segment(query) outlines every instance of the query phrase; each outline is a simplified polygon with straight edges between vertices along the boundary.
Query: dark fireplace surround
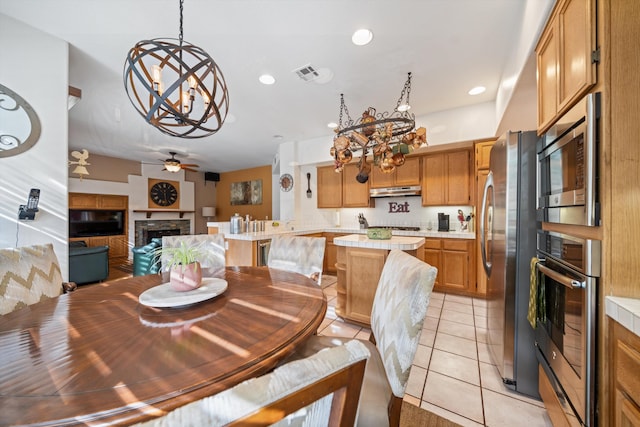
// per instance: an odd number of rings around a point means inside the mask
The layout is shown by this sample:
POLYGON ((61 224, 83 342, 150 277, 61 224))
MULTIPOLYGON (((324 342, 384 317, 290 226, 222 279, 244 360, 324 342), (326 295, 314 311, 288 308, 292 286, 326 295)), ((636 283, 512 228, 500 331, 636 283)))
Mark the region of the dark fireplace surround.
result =
POLYGON ((160 237, 168 235, 190 235, 190 220, 135 220, 135 246, 142 246, 150 243, 152 238, 160 237))

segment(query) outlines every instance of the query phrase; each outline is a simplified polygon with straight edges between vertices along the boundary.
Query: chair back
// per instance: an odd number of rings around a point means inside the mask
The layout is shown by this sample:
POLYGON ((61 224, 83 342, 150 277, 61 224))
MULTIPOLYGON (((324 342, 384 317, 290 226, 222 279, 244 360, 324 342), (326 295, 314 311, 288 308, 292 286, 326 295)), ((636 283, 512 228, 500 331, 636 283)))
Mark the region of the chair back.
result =
POLYGON ((223 392, 183 406, 160 418, 136 425, 136 427, 205 426, 240 425, 263 426, 269 425, 350 426, 354 425, 366 362, 371 354, 361 342, 354 340, 340 346, 324 349, 307 358, 288 363, 263 376, 251 379, 223 392))
POLYGON ((0 249, 0 314, 6 314, 18 309, 38 302, 45 299, 56 297, 63 293, 63 281, 57 257, 54 251, 53 245, 49 244, 26 246, 15 248, 0 249))
POLYGON ((403 398, 410 371, 418 345, 431 294, 437 274, 437 269, 413 256, 399 250, 391 250, 383 267, 374 299, 371 317, 371 331, 384 365, 386 375, 394 396, 403 398))
POLYGON ((288 236, 276 236, 272 238, 267 263, 268 267, 291 271, 303 274, 321 284, 321 279, 323 267, 325 246, 326 238, 322 237, 288 236))
MULTIPOLYGON (((223 234, 202 234, 200 235, 189 235, 167 236, 162 236, 162 248, 178 248, 183 242, 189 247, 196 246, 200 249, 201 255, 198 260, 203 268, 216 268, 225 266, 225 243, 223 234)), ((162 266, 162 270, 166 271, 167 262, 170 255, 162 253, 160 260, 162 266)))

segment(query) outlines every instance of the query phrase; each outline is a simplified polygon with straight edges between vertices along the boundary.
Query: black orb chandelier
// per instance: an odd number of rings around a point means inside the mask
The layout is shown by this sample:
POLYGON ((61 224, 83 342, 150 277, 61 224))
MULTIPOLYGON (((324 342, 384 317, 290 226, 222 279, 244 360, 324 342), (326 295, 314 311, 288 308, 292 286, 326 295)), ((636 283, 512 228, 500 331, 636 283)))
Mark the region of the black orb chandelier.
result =
POLYGON ((168 135, 183 138, 200 138, 214 134, 222 127, 229 108, 229 96, 224 77, 219 67, 206 51, 183 40, 183 0, 180 0, 179 39, 153 39, 139 41, 128 53, 124 68, 124 83, 127 94, 134 107, 151 125, 168 135))
POLYGON ((356 178, 361 183, 367 182, 371 166, 367 160, 367 155, 371 151, 373 155, 372 160, 373 165, 378 167, 385 173, 392 173, 396 167, 404 165, 406 155, 426 143, 426 130, 423 126, 415 130, 415 116, 407 111, 410 109, 409 100, 411 88, 411 72, 408 76, 395 108, 392 112, 386 112, 378 113, 375 108, 370 107, 358 118, 354 121, 350 116, 342 93, 341 96, 339 119, 330 153, 333 158, 336 172, 341 172, 346 164, 352 161, 355 152, 361 151, 359 166, 360 170, 356 178))

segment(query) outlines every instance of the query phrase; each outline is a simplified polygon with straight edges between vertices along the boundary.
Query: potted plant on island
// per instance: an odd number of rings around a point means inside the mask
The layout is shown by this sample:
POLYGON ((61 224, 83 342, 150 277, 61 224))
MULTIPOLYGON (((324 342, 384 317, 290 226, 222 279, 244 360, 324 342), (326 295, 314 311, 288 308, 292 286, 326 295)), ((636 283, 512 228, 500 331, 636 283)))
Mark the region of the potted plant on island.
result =
POLYGON ((157 248, 155 254, 156 262, 164 261, 161 269, 170 271, 170 283, 172 288, 176 291, 188 291, 196 289, 202 285, 202 269, 198 259, 202 256, 202 252, 199 246, 187 246, 184 242, 180 242, 180 246, 176 247, 167 247, 157 248))

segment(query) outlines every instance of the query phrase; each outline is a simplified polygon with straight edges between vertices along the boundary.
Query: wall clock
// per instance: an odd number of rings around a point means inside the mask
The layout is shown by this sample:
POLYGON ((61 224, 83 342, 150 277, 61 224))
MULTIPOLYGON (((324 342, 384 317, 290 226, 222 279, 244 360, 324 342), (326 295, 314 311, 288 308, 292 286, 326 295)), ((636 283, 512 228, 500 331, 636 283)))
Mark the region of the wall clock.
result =
POLYGON ((179 183, 175 181, 155 180, 149 179, 149 207, 179 207, 179 183))
POLYGON ((289 174, 282 174, 279 181, 281 190, 287 192, 291 190, 293 186, 293 179, 291 175, 289 174))

